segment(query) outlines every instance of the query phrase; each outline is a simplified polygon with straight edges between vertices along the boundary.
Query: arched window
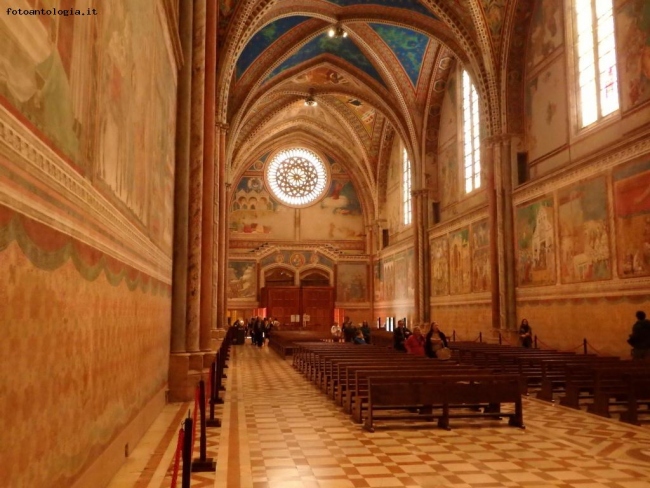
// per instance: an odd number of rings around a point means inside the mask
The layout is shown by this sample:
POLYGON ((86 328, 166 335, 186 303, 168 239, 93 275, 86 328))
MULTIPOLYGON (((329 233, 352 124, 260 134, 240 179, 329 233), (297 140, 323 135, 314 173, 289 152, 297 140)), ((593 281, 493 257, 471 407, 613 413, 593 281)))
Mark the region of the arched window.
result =
POLYGON ((479 107, 477 91, 471 80, 467 71, 463 70, 462 83, 462 109, 463 131, 463 150, 465 193, 469 193, 481 187, 480 142, 479 107))
POLYGON ((404 225, 410 225, 412 222, 412 200, 411 193, 412 189, 411 164, 406 149, 403 147, 403 164, 402 191, 403 213, 403 221, 404 225))
POLYGON ((574 10, 578 93, 579 119, 580 127, 585 127, 614 112, 619 109, 619 93, 617 75, 613 12, 612 11, 612 0, 574 0, 574 10))

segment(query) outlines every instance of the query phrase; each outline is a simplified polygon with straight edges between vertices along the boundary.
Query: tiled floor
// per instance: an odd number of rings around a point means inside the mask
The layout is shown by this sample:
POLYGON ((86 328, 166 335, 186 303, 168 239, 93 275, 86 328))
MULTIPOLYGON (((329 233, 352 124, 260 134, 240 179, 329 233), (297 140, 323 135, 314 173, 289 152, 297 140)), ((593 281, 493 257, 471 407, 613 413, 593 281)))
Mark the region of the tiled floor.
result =
MULTIPOLYGON (((517 488, 521 487, 586 488, 650 488, 650 427, 636 427, 534 400, 524 400, 525 430, 507 426, 507 421, 453 422, 451 432, 433 427, 417 428, 399 427, 367 434, 323 394, 268 348, 258 349, 248 345, 233 347, 224 396, 227 403, 217 411, 223 427, 208 430, 208 456, 213 456, 218 463, 216 473, 193 474, 192 487, 299 488, 394 487, 517 488)), ((157 488, 170 486, 170 470, 179 422, 187 412, 188 404, 168 405, 147 435, 131 455, 127 464, 111 483, 110 488, 138 487, 157 488)))

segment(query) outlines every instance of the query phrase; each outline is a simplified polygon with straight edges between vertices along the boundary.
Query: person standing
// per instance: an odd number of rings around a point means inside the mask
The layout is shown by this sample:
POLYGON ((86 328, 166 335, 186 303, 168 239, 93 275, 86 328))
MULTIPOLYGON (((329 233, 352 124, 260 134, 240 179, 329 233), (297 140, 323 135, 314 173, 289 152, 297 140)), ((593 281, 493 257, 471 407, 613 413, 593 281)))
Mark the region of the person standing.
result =
POLYGON ((532 330, 529 324, 527 319, 523 319, 520 325, 519 331, 520 341, 522 347, 527 348, 531 348, 533 343, 532 334, 532 330))
POLYGON ((393 337, 394 349, 399 351, 406 352, 405 342, 409 334, 407 334, 404 320, 399 320, 396 328, 393 333, 393 337))
POLYGON ((644 311, 637 311, 636 314, 637 322, 633 325, 632 332, 627 341, 632 348, 631 355, 633 360, 650 360, 650 320, 647 319, 644 311))

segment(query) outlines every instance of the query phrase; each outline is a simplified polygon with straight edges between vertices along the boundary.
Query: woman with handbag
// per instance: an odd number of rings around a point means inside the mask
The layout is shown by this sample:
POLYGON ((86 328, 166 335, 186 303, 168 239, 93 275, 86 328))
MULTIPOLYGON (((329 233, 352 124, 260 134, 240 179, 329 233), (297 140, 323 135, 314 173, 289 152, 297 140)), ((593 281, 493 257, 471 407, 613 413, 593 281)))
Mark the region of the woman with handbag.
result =
POLYGON ((427 357, 440 359, 443 360, 447 360, 451 358, 451 352, 448 347, 447 339, 444 333, 439 330, 438 324, 435 321, 431 323, 429 332, 427 334, 425 342, 425 353, 427 357))

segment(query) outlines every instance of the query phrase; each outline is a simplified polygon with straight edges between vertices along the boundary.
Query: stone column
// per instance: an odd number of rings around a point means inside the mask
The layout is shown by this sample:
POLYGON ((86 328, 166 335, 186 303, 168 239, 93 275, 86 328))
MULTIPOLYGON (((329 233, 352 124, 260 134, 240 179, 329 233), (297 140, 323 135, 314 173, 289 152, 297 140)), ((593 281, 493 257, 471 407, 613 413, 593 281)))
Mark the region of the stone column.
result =
POLYGON ((490 257, 492 268, 492 324, 494 328, 503 330, 514 329, 516 325, 514 245, 514 229, 512 205, 512 189, 511 150, 510 137, 506 135, 498 135, 485 140, 485 155, 484 166, 487 170, 489 219, 490 227, 490 257))
POLYGON ((203 161, 205 85, 205 54, 206 0, 194 0, 194 31, 192 63, 193 76, 192 81, 192 102, 190 164, 189 223, 188 251, 187 306, 186 348, 187 352, 198 352, 200 348, 199 338, 200 326, 201 253, 202 245, 203 170, 203 161))
POLYGON ((216 292, 217 307, 215 320, 217 328, 225 328, 226 324, 227 302, 227 295, 226 280, 228 263, 227 254, 227 248, 228 232, 227 223, 228 201, 228 189, 229 185, 226 180, 226 148, 228 124, 218 123, 219 132, 219 154, 217 163, 219 184, 217 188, 218 200, 218 227, 215 239, 218 248, 218 252, 215 256, 217 261, 216 292))
POLYGON ((495 329, 501 329, 501 312, 500 279, 501 271, 503 263, 499 253, 498 238, 498 224, 496 174, 494 160, 494 138, 488 138, 483 141, 482 146, 482 166, 485 172, 486 189, 488 198, 488 218, 490 233, 491 294, 492 327, 495 329))
POLYGON ((215 297, 213 293, 213 271, 214 257, 213 253, 214 231, 215 175, 215 110, 217 39, 217 2, 208 1, 206 7, 205 89, 204 120, 203 182, 201 266, 200 307, 200 351, 211 351, 211 333, 213 304, 215 297))
POLYGON ((413 202, 414 249, 415 313, 416 321, 421 322, 428 322, 430 315, 430 294, 429 290, 430 274, 427 228, 427 209, 429 193, 427 188, 411 191, 413 202))
POLYGON ((171 354, 185 352, 185 332, 187 281, 188 208, 190 141, 190 135, 192 56, 192 33, 193 15, 191 3, 185 3, 180 11, 179 29, 184 61, 178 76, 176 141, 175 152, 176 156, 174 188, 174 233, 172 306, 171 354))

